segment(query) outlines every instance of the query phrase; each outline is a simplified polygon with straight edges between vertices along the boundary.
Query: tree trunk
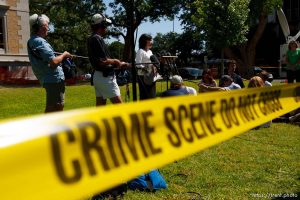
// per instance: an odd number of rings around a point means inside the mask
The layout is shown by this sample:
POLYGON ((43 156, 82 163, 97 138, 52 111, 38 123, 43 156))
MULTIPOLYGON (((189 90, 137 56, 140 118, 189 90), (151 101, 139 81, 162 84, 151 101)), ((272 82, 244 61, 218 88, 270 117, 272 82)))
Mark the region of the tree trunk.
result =
POLYGON ((221 51, 221 68, 219 73, 219 77, 222 77, 224 74, 224 67, 225 69, 224 64, 224 47, 221 51))
POLYGON ((136 38, 135 41, 131 41, 131 31, 135 32, 135 31, 137 28, 141 23, 141 18, 139 18, 135 20, 132 29, 131 26, 127 27, 127 31, 125 36, 124 39, 125 43, 124 47, 123 56, 124 61, 130 62, 131 61, 131 57, 132 53, 131 45, 135 45, 134 42, 138 40, 136 38))
POLYGON ((250 78, 254 75, 254 71, 256 52, 256 47, 259 41, 262 36, 266 26, 267 22, 267 15, 263 13, 262 12, 259 18, 259 22, 255 32, 253 36, 249 41, 248 43, 243 44, 239 46, 240 60, 239 58, 232 50, 231 48, 224 48, 224 53, 227 57, 231 59, 235 59, 237 62, 237 66, 240 73, 244 78, 250 78))
POLYGON ((130 31, 128 30, 124 39, 125 41, 125 43, 123 53, 123 60, 127 62, 130 62, 131 56, 132 55, 131 52, 132 51, 131 48, 131 44, 130 31))

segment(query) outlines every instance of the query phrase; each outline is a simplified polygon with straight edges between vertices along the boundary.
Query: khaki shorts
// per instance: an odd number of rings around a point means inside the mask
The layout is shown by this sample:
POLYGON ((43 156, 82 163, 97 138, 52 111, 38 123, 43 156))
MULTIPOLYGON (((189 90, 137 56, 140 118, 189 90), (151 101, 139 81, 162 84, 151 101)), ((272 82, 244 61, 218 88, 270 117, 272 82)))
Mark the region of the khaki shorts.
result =
POLYGON ((115 74, 114 76, 103 77, 103 76, 102 72, 96 70, 93 76, 93 81, 96 97, 101 97, 104 99, 109 99, 121 95, 120 92, 119 86, 117 84, 116 78, 115 74))

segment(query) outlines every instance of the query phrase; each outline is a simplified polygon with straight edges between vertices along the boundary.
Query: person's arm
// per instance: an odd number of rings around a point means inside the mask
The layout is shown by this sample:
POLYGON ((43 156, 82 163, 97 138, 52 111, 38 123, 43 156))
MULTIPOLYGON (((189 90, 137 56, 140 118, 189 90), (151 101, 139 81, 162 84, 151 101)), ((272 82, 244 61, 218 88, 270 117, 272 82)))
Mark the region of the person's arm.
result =
POLYGON ((53 49, 49 43, 45 40, 43 39, 39 39, 35 41, 34 47, 32 47, 33 49, 35 48, 38 52, 41 59, 46 62, 49 63, 50 67, 56 68, 63 60, 63 59, 68 58, 73 56, 68 52, 66 50, 65 52, 57 56, 54 55, 53 49))
POLYGON ((199 90, 200 88, 207 91, 224 91, 225 89, 221 87, 214 87, 206 86, 202 84, 199 85, 199 90))
POLYGON ((121 61, 117 59, 112 59, 108 58, 104 60, 99 61, 101 62, 101 65, 114 65, 118 67, 123 63, 121 61))
POLYGON ((205 92, 205 87, 202 87, 203 83, 201 81, 198 85, 199 89, 198 87, 198 92, 200 93, 205 92))
POLYGON ((300 48, 297 48, 296 52, 297 50, 298 59, 296 65, 299 65, 300 63, 300 48))
POLYGON ((64 53, 55 57, 51 60, 50 59, 49 64, 52 66, 56 66, 62 62, 64 60, 62 59, 68 58, 73 56, 68 52, 66 50, 64 53))
POLYGON ((285 56, 285 60, 286 64, 291 64, 289 62, 288 55, 288 51, 285 56))
POLYGON ((115 59, 109 58, 108 53, 109 55, 107 47, 104 41, 100 36, 96 35, 94 37, 90 38, 89 43, 91 50, 89 51, 93 52, 95 58, 98 58, 99 60, 95 62, 98 62, 98 66, 102 68, 125 68, 129 67, 129 64, 125 62, 120 61, 119 59, 115 59))
POLYGON ((213 87, 217 87, 217 83, 213 78, 213 84, 212 82, 213 87))
POLYGON ((109 66, 107 65, 115 66, 119 69, 126 69, 131 67, 131 65, 129 63, 121 61, 117 59, 112 59, 108 58, 108 59, 100 61, 100 65, 102 65, 109 66))

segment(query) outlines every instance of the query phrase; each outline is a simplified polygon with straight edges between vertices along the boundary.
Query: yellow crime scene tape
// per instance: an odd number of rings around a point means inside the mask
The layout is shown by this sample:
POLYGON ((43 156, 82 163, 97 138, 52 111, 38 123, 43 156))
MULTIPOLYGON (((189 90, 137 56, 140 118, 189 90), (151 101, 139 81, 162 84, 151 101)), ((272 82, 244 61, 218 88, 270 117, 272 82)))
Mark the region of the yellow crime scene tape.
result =
POLYGON ((31 118, 4 122, 0 123, 0 199, 6 200, 25 199, 33 200, 62 199, 66 200, 80 199, 106 190, 131 179, 154 168, 158 168, 222 142, 300 107, 300 84, 290 84, 290 85, 209 93, 197 96, 185 96, 159 99, 119 105, 110 105, 103 107, 77 110, 37 116, 31 118))

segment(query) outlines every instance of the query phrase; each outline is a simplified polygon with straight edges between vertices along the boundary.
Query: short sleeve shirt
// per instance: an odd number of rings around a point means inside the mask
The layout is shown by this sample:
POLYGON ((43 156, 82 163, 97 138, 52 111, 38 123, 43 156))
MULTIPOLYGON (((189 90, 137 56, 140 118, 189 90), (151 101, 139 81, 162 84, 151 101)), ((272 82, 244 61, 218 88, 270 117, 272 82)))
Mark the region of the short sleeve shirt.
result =
MULTIPOLYGON (((144 51, 146 50, 143 49, 139 49, 136 54, 136 60, 135 58, 136 63, 151 63, 151 59, 150 58, 153 54, 151 50, 144 51)), ((141 70, 146 67, 148 66, 144 64, 140 65, 137 65, 138 71, 138 75, 145 75, 146 71, 145 70, 141 70)))
POLYGON ((189 95, 196 95, 197 93, 195 89, 193 91, 190 87, 186 88, 188 87, 183 87, 179 88, 172 88, 163 92, 161 96, 162 97, 174 96, 189 95))
MULTIPOLYGON (((300 49, 298 48, 295 50, 297 51, 293 51, 289 50, 287 52, 287 57, 290 63, 292 64, 296 64, 300 58, 300 49)), ((298 63, 297 65, 297 69, 300 69, 300 65, 298 63)), ((289 66, 286 67, 289 69, 291 69, 291 67, 289 66)))
POLYGON ((94 69, 99 69, 100 66, 99 65, 100 62, 110 58, 109 50, 108 49, 106 44, 101 36, 95 33, 89 37, 87 41, 88 56, 92 66, 93 66, 94 69))
POLYGON ((185 86, 186 90, 187 90, 188 94, 196 96, 197 94, 197 92, 193 87, 185 86))
POLYGON ((34 35, 28 40, 28 44, 30 48, 30 49, 34 50, 37 54, 33 55, 32 51, 28 49, 29 60, 30 60, 32 67, 34 73, 41 85, 44 85, 44 83, 56 83, 60 82, 65 79, 63 71, 61 66, 54 67, 50 67, 49 63, 55 56, 54 51, 52 47, 44 38, 34 35))
POLYGON ((232 84, 227 87, 224 87, 225 90, 232 90, 241 89, 240 85, 236 84, 237 83, 232 82, 232 84))
POLYGON ((187 93, 188 92, 177 89, 171 89, 164 91, 161 95, 161 97, 165 97, 178 96, 187 95, 187 93))

